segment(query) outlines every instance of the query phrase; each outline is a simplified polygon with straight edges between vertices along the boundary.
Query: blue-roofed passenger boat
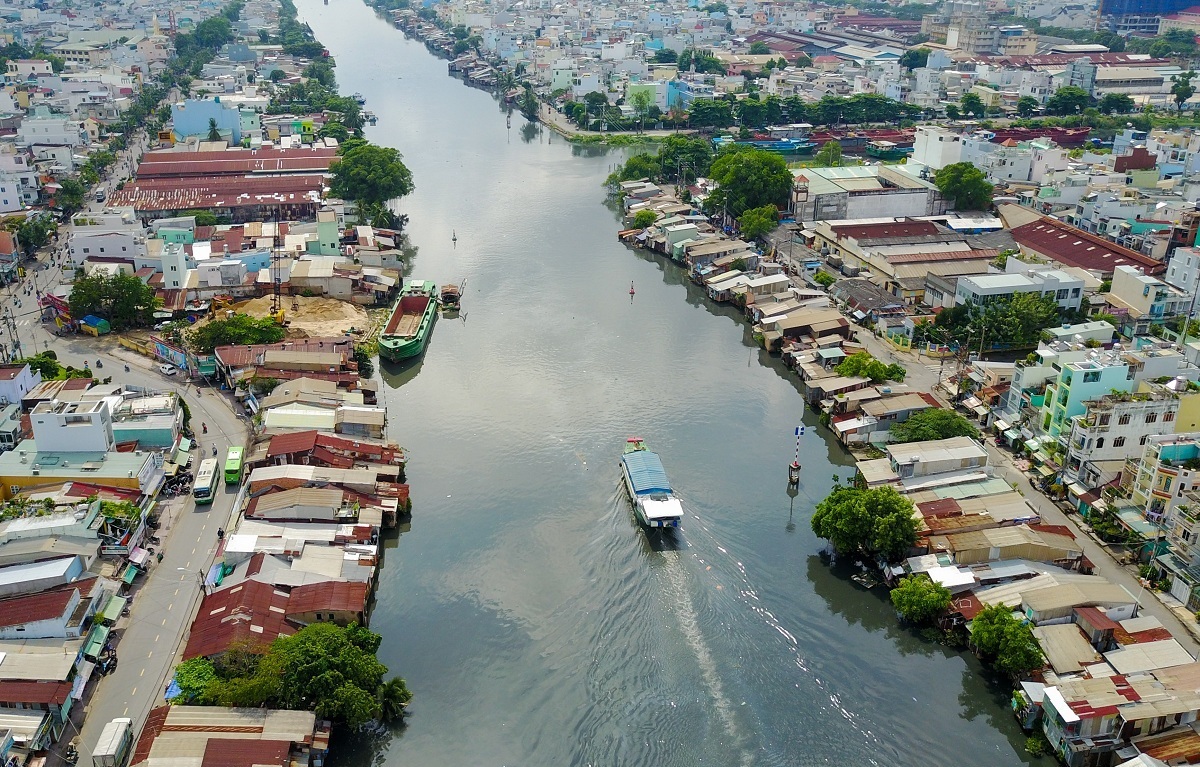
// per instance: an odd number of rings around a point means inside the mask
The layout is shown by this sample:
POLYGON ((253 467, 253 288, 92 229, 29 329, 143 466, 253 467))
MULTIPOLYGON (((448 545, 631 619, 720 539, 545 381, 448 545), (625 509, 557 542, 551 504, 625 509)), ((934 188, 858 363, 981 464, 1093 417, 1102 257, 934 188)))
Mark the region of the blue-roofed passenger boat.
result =
POLYGON ((680 528, 683 510, 680 500, 674 496, 664 468, 657 454, 649 450, 641 438, 629 438, 621 462, 624 480, 639 522, 649 528, 674 529, 680 528))

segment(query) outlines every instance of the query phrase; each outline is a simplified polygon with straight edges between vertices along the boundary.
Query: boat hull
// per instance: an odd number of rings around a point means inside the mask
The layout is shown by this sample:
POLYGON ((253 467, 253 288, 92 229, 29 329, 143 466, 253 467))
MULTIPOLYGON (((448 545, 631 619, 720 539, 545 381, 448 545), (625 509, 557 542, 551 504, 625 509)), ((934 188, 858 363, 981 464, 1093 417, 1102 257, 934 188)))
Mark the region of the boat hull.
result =
MULTIPOLYGON (((675 530, 681 526, 682 507, 666 485, 666 479, 656 455, 647 452, 656 464, 662 481, 661 488, 639 494, 627 461, 630 452, 637 452, 645 448, 641 448, 632 451, 628 449, 621 462, 622 476, 638 522, 647 529, 675 530), (651 511, 647 511, 647 503, 655 508, 651 511)), ((639 475, 644 477, 644 469, 639 469, 639 475)))
POLYGON ((426 347, 438 315, 438 303, 435 297, 436 289, 431 283, 414 283, 406 287, 394 308, 387 327, 378 342, 378 353, 382 359, 397 362, 421 356, 426 347))

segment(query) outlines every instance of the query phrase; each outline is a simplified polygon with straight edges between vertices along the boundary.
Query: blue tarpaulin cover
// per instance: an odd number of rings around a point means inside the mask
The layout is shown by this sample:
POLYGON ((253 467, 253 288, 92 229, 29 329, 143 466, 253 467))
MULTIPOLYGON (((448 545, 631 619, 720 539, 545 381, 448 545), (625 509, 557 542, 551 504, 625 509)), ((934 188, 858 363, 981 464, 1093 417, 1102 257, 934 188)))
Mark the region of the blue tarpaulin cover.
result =
POLYGON ((649 451, 635 451, 623 455, 622 460, 626 467, 636 494, 641 495, 655 493, 671 493, 671 487, 664 468, 657 454, 649 451))
POLYGON ((170 701, 182 694, 182 689, 173 677, 165 692, 164 699, 170 701))

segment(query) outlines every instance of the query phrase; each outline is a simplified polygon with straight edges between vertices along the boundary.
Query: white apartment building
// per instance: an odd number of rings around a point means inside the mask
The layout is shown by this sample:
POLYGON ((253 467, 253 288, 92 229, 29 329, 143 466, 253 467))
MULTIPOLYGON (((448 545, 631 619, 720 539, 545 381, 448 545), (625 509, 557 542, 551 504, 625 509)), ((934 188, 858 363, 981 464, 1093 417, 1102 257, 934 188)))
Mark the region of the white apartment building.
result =
POLYGON ((64 115, 54 114, 44 107, 37 107, 32 115, 25 116, 18 128, 16 140, 17 146, 26 147, 37 145, 64 145, 72 147, 79 147, 87 144, 86 134, 80 122, 64 115))
POLYGON ((115 444, 111 415, 107 401, 99 400, 75 402, 43 402, 35 406, 30 416, 34 439, 40 453, 104 453, 113 449, 115 444))
POLYGON ((1075 482, 1088 489, 1107 484, 1126 468, 1126 460, 1141 455, 1150 437, 1173 431, 1180 406, 1179 394, 1164 386, 1157 386, 1135 394, 1107 394, 1088 402, 1085 414, 1074 418, 1068 440, 1066 460, 1063 466, 1063 484, 1075 482))
POLYGON ((962 276, 958 278, 955 294, 955 305, 971 304, 982 305, 998 300, 1010 298, 1019 293, 1035 293, 1054 298, 1060 309, 1069 310, 1078 309, 1082 300, 1083 280, 1058 269, 1030 270, 1026 273, 1004 273, 962 276))

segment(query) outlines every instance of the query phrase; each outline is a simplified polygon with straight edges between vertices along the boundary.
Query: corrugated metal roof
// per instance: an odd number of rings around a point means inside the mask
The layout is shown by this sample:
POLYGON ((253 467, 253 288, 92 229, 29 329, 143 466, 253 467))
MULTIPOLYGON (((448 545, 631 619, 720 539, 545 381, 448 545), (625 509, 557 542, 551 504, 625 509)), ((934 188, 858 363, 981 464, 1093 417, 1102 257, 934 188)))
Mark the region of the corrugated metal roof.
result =
POLYGON ((361 582, 327 581, 327 582, 303 585, 293 589, 289 598, 287 610, 289 615, 297 615, 321 611, 364 612, 369 592, 367 584, 361 582))
POLYGON ((267 452, 267 457, 273 457, 300 452, 309 452, 316 446, 318 430, 306 431, 276 435, 271 438, 267 452))
POLYGON ((288 764, 292 743, 284 740, 259 740, 224 738, 209 738, 206 743, 201 767, 256 767, 260 765, 278 765, 282 767, 288 764))
POLYGON ((61 705, 66 702, 73 684, 66 682, 6 681, 0 681, 0 705, 7 704, 36 704, 41 705, 56 704, 61 705))
POLYGON ((77 587, 71 584, 46 591, 0 601, 0 627, 9 627, 57 618, 65 613, 77 587))
POLYGON ((624 464, 629 475, 636 494, 671 493, 671 487, 664 468, 658 455, 649 451, 641 450, 624 454, 621 459, 624 464))

